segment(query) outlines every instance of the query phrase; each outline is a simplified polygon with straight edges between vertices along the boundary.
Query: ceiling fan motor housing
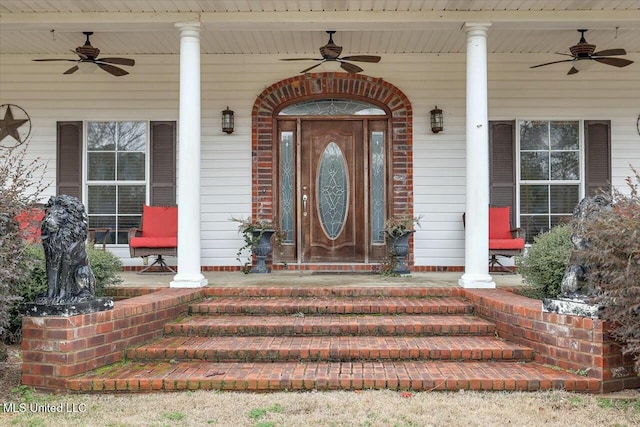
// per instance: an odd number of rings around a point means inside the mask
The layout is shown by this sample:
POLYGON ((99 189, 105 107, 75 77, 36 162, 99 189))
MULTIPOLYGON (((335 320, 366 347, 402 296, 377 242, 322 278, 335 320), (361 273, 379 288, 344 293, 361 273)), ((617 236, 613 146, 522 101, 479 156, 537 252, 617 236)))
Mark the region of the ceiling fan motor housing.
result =
POLYGON ((569 48, 573 56, 580 57, 588 57, 592 55, 595 51, 596 45, 591 44, 587 43, 579 43, 569 48))
POLYGON ((91 59, 95 59, 98 55, 100 51, 99 49, 94 47, 90 45, 85 45, 76 48, 76 52, 87 57, 91 59))

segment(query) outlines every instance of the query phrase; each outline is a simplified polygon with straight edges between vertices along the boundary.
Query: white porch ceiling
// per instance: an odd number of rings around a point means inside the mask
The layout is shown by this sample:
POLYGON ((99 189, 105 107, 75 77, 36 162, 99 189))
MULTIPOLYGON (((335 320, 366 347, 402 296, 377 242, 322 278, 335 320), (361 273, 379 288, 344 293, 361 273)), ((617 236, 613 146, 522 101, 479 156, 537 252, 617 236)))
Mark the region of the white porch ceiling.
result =
POLYGON ((640 53, 640 0, 42 0, 1 0, 0 5, 0 54, 55 55, 70 54, 69 50, 84 43, 83 31, 95 31, 91 44, 101 49, 102 54, 175 54, 179 52, 179 37, 174 22, 201 21, 201 51, 205 54, 264 54, 288 56, 318 54, 318 48, 327 42, 326 29, 338 30, 334 38, 336 43, 343 46, 345 54, 459 53, 465 51, 466 38, 461 26, 468 21, 492 21, 487 47, 491 53, 542 53, 565 52, 580 39, 576 28, 589 28, 586 39, 600 49, 623 48, 630 53, 640 53))

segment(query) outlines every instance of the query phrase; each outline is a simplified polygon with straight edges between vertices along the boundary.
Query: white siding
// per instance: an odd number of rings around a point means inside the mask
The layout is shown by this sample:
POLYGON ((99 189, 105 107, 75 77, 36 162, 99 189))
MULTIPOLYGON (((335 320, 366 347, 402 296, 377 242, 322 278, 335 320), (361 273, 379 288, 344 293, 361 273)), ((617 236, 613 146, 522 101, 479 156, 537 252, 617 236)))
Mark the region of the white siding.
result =
MULTIPOLYGON (((408 97, 413 106, 414 182, 415 213, 423 215, 422 228, 415 236, 416 265, 459 266, 464 264, 464 237, 461 216, 465 209, 465 54, 401 55, 384 55, 380 64, 364 64, 365 73, 382 78, 400 88, 408 97), (437 104, 445 113, 444 132, 432 135, 429 125, 429 111, 437 104)), ((264 88, 305 68, 304 63, 280 62, 276 55, 202 55, 202 265, 237 265, 236 252, 242 243, 230 216, 249 216, 251 211, 251 111, 255 99, 264 88), (227 106, 235 111, 235 133, 228 135, 220 131, 220 112, 227 106)), ((45 178, 52 183, 47 195, 55 192, 55 154, 56 120, 178 120, 178 55, 136 55, 136 65, 128 77, 115 78, 105 73, 62 75, 69 63, 34 63, 28 56, 10 55, 0 59, 0 104, 9 103, 20 105, 30 114, 33 126, 30 155, 50 161, 45 178)), ((612 120, 613 182, 622 189, 631 164, 640 167, 640 138, 635 127, 640 108, 640 55, 627 55, 637 63, 623 69, 596 64, 587 72, 566 76, 569 67, 562 64, 531 70, 528 66, 555 59, 553 55, 495 54, 489 56, 489 116, 491 120, 536 119, 608 119, 612 120)), ((127 257, 126 247, 116 253, 127 257)))

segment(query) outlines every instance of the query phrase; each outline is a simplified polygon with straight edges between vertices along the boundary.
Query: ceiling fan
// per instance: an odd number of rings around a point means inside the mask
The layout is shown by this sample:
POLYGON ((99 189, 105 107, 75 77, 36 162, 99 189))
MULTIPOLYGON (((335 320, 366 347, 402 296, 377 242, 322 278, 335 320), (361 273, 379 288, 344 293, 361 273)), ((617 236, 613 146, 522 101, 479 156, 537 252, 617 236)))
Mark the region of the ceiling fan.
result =
POLYGON ((135 61, 133 59, 113 57, 97 59, 100 50, 92 46, 89 39, 93 32, 82 32, 86 37, 85 44, 76 48, 73 52, 79 56, 79 59, 34 59, 33 61, 41 62, 52 61, 63 61, 74 62, 78 63, 66 71, 62 74, 72 74, 80 69, 85 64, 93 64, 105 71, 115 76, 121 76, 129 74, 128 72, 121 68, 111 65, 112 64, 131 66, 135 65, 135 61))
POLYGON ((341 68, 349 73, 357 73, 364 70, 360 67, 347 61, 378 63, 382 59, 378 56, 370 55, 357 55, 347 56, 340 58, 340 54, 342 53, 342 46, 337 46, 334 42, 332 38, 336 31, 325 31, 329 35, 329 39, 328 43, 319 49, 322 58, 293 58, 281 59, 281 61, 303 61, 308 60, 315 61, 319 61, 319 63, 312 66, 301 71, 301 73, 306 73, 326 62, 339 62, 341 68))
POLYGON ((557 52, 557 54, 573 57, 570 59, 560 60, 532 66, 529 68, 535 68, 557 63, 570 62, 574 64, 567 74, 570 75, 580 72, 576 65, 580 61, 589 61, 593 60, 605 64, 617 67, 624 67, 634 62, 633 61, 621 58, 613 58, 610 56, 618 56, 627 54, 625 50, 620 48, 614 49, 608 49, 595 52, 596 45, 587 43, 583 34, 589 30, 583 29, 576 30, 581 33, 580 41, 575 45, 570 47, 571 54, 561 53, 557 52))

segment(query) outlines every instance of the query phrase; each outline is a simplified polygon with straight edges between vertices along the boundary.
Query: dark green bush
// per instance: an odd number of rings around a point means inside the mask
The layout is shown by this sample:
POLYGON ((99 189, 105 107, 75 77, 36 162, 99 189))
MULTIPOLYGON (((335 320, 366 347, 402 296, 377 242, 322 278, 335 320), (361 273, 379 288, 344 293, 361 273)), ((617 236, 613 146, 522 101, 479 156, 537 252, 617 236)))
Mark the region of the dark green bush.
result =
POLYGON ((587 263, 591 269, 589 279, 594 288, 599 290, 600 294, 596 301, 603 307, 601 318, 613 324, 612 335, 622 343, 623 353, 636 356, 635 370, 640 375, 640 173, 634 169, 635 178, 626 178, 630 192, 624 195, 614 190, 613 208, 589 219, 583 223, 584 235, 591 244, 591 248, 585 251, 587 263))
MULTIPOLYGON (((33 244, 26 247, 23 253, 23 263, 22 267, 27 273, 23 279, 17 282, 11 291, 12 295, 20 299, 12 308, 9 315, 9 323, 5 332, 5 342, 10 343, 20 342, 21 336, 21 327, 24 304, 35 300, 37 296, 47 291, 47 283, 44 251, 41 245, 33 244)), ((96 296, 103 296, 105 292, 105 286, 112 286, 122 282, 118 274, 122 268, 122 264, 119 258, 107 251, 96 249, 92 246, 88 246, 87 251, 92 271, 96 279, 96 296)))
POLYGON ((571 240, 571 228, 567 225, 558 225, 549 231, 535 237, 534 242, 527 250, 524 255, 516 257, 516 265, 527 287, 522 289, 521 293, 532 298, 540 299, 557 297, 560 293, 562 280, 573 248, 571 240))

